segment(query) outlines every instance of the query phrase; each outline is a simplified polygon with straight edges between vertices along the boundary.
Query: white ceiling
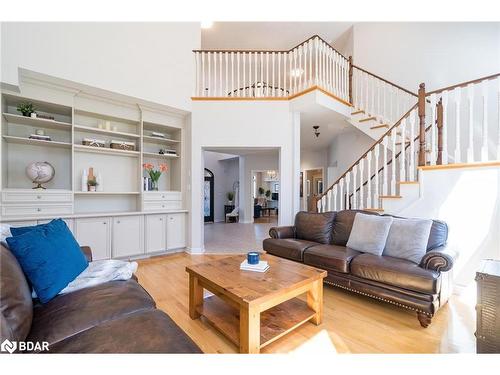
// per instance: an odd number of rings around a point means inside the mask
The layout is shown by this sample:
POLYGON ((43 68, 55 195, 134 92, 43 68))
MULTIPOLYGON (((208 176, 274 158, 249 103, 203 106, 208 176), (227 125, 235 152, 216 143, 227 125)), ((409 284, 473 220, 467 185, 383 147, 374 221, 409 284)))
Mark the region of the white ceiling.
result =
POLYGON ((326 109, 322 110, 316 107, 315 111, 310 111, 301 113, 301 126, 300 145, 302 150, 318 150, 323 149, 329 146, 334 138, 346 129, 352 126, 347 123, 343 116, 333 111, 326 109), (320 134, 319 137, 315 137, 313 126, 318 125, 320 126, 319 130, 320 134))
POLYGON ((343 34, 354 23, 340 22, 214 22, 213 27, 206 29, 202 29, 201 44, 202 49, 256 49, 287 50, 314 35, 318 35, 328 42, 331 42, 343 34))

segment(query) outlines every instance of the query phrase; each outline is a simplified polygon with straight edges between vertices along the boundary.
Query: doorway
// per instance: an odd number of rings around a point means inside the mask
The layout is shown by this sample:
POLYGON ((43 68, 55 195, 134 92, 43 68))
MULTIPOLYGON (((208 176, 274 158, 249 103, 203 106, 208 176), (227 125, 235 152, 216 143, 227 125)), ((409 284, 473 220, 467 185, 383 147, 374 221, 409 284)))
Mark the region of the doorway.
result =
POLYGON ((206 168, 204 170, 204 222, 214 222, 214 176, 213 172, 206 168))
POLYGON ((323 168, 319 168, 315 169, 310 169, 305 171, 305 188, 304 186, 305 194, 305 206, 307 209, 307 211, 316 211, 316 205, 317 197, 323 193, 324 189, 324 183, 323 168))

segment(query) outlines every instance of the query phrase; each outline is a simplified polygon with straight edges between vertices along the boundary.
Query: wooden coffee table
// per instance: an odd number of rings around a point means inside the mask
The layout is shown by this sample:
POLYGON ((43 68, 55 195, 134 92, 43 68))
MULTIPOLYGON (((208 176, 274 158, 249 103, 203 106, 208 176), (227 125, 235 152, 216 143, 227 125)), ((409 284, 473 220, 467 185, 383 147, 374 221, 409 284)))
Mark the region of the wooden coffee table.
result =
POLYGON ((318 326, 322 320, 323 298, 323 278, 327 275, 326 271, 269 255, 261 256, 262 260, 268 260, 271 269, 264 273, 240 270, 239 266, 246 256, 240 255, 186 267, 189 277, 189 313, 192 320, 202 317, 238 346, 241 353, 259 353, 262 348, 303 324, 310 321, 318 326), (215 295, 205 298, 203 297, 203 289, 206 289, 215 295), (306 301, 296 298, 303 294, 307 294, 306 301))

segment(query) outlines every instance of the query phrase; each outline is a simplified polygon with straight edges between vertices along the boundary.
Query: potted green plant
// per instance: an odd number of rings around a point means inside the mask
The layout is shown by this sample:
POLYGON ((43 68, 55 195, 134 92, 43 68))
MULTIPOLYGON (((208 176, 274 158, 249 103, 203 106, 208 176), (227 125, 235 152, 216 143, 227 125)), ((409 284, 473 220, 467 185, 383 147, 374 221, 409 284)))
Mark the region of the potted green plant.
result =
POLYGON ((265 189, 263 187, 259 187, 258 189, 259 195, 262 195, 260 196, 264 195, 265 191, 265 189))
POLYGON ((19 103, 17 107, 17 111, 21 112, 23 116, 30 117, 33 112, 34 114, 36 109, 33 104, 34 103, 28 102, 21 102, 23 103, 19 103))
POLYGON ((231 205, 233 204, 234 194, 233 192, 227 192, 227 194, 228 204, 231 205))
POLYGON ((270 199, 271 195, 271 191, 269 190, 268 189, 265 193, 265 195, 267 199, 270 199))
POLYGON ((89 191, 94 192, 95 192, 98 185, 99 185, 96 179, 91 179, 87 182, 89 190, 89 191))

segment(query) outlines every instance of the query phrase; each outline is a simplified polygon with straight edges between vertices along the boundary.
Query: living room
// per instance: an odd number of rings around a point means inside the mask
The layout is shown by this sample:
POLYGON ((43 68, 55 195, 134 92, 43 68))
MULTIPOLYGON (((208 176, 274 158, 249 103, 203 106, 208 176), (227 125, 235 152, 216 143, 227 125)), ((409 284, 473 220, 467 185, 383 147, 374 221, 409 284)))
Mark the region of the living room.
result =
POLYGON ((390 16, 381 3, 343 6, 316 2, 291 4, 251 3, 244 20, 231 2, 224 7, 187 1, 175 10, 124 1, 122 14, 108 4, 80 3, 70 13, 68 6, 30 2, 24 14, 12 4, 4 7, 1 18, 0 236, 0 339, 2 368, 40 367, 40 357, 55 372, 83 372, 105 364, 129 373, 167 366, 170 371, 249 372, 341 370, 359 372, 428 371, 429 367, 480 366, 496 360, 500 351, 500 287, 500 19, 492 12, 469 11, 432 3, 410 15, 395 6, 390 16), (430 11, 447 15, 440 19, 430 18, 430 11))

